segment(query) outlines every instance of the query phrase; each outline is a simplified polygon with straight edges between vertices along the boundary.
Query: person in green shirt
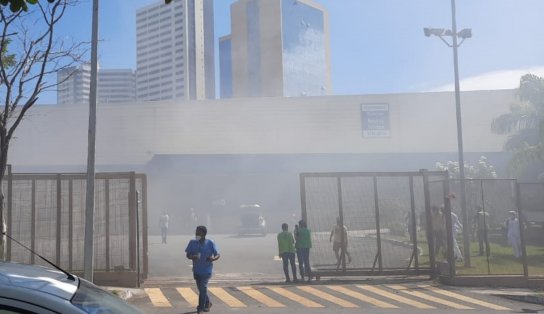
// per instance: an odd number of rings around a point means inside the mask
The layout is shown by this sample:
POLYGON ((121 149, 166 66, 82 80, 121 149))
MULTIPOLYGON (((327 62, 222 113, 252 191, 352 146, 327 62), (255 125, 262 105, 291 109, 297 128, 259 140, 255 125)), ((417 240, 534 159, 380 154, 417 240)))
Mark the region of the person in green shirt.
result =
POLYGON ((295 282, 298 281, 296 273, 294 239, 293 234, 288 231, 288 224, 283 222, 282 227, 282 232, 278 233, 277 237, 278 245, 278 251, 279 255, 282 259, 283 263, 283 268, 286 279, 286 282, 291 282, 288 269, 288 264, 292 265, 291 266, 293 275, 293 279, 295 282))
POLYGON ((304 220, 300 220, 298 226, 299 227, 295 226, 295 245, 299 266, 300 274, 303 281, 306 274, 307 280, 311 282, 311 269, 309 259, 310 250, 312 246, 311 237, 311 230, 307 228, 307 224, 304 220))

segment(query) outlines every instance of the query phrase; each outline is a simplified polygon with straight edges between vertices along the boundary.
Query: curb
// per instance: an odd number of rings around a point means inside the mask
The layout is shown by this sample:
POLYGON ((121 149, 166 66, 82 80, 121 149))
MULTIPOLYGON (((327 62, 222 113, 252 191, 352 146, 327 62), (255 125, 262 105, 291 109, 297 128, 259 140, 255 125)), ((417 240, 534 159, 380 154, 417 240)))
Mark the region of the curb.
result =
POLYGON ((521 295, 501 294, 494 294, 492 295, 497 296, 516 301, 518 301, 535 304, 544 305, 544 296, 540 295, 531 294, 525 295, 521 295))

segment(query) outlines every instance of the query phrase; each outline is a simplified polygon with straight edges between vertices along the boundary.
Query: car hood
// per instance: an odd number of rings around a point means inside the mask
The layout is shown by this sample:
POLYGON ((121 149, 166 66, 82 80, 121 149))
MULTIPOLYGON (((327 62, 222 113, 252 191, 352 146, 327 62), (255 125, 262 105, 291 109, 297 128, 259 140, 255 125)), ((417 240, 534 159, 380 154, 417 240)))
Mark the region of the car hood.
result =
POLYGON ((5 288, 13 287, 39 291, 42 293, 46 293, 68 300, 70 300, 78 288, 79 281, 76 277, 75 280, 69 280, 65 274, 59 271, 40 266, 14 263, 10 263, 0 262, 0 291, 5 288))

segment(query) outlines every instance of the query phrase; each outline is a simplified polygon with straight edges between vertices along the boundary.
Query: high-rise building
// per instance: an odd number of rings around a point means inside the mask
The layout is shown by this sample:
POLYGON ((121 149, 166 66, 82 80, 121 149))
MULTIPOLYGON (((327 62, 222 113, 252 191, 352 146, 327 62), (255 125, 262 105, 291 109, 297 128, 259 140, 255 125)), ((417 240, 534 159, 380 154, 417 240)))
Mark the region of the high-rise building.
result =
POLYGON ((220 81, 220 98, 232 98, 232 76, 231 37, 230 35, 219 38, 219 59, 220 81))
POLYGON ((91 69, 90 64, 83 64, 78 67, 73 66, 62 69, 57 72, 57 104, 89 104, 89 99, 90 89, 91 69))
POLYGON ((137 62, 136 76, 137 100, 148 101, 179 98, 184 99, 208 99, 215 98, 215 92, 213 0, 174 0, 170 5, 165 5, 163 0, 139 9, 136 14, 137 62))
MULTIPOLYGON (((134 72, 129 69, 99 69, 97 75, 97 103, 109 103, 128 102, 135 101, 135 81, 134 72)), ((78 67, 68 67, 57 72, 57 81, 58 85, 57 94, 57 104, 89 104, 91 72, 90 64, 83 64, 78 67)))
POLYGON ((109 103, 132 102, 136 101, 135 73, 130 69, 100 69, 98 73, 97 86, 97 103, 109 103))
MULTIPOLYGON (((231 30, 230 49, 232 72, 230 76, 232 84, 232 97, 273 96, 311 96, 332 94, 332 86, 330 72, 330 56, 328 22, 328 14, 324 7, 312 0, 239 0, 231 5, 231 30)), ((226 49, 220 52, 225 53, 226 49)))

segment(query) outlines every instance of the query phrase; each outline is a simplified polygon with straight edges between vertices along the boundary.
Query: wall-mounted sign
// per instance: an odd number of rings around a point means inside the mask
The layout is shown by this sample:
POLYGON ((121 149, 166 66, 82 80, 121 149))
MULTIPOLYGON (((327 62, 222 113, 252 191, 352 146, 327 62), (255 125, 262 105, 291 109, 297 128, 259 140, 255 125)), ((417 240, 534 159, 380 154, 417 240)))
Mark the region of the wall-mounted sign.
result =
POLYGON ((389 137, 390 135, 389 104, 362 104, 361 107, 362 127, 363 133, 363 137, 373 138, 380 137, 389 137))

